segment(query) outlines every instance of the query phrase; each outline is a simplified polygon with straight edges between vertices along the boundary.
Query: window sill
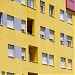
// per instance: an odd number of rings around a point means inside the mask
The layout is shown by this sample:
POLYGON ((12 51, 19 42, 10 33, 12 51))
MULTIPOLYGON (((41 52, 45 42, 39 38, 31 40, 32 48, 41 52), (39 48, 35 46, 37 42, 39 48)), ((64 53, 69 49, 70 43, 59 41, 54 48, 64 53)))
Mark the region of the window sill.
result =
POLYGON ((26 34, 25 30, 24 32, 22 31, 21 31, 21 33, 25 33, 26 34))
POLYGON ((65 22, 65 21, 60 19, 60 21, 65 22))
POLYGON ((68 22, 66 22, 71 25, 73 24, 68 22))
POLYGON ((48 66, 54 67, 54 65, 50 65, 48 66))
POLYGON ((44 65, 48 66, 48 64, 43 64, 42 62, 42 65, 44 65))
POLYGON ((51 39, 49 39, 50 41, 55 43, 55 41, 51 39))
POLYGON ((50 17, 55 18, 54 15, 49 15, 50 17))
POLYGON ((34 34, 31 34, 27 32, 28 35, 35 36, 34 34))
POLYGON ((72 69, 67 69, 70 70, 72 71, 72 69))
POLYGON ((14 30, 13 28, 6 27, 9 29, 14 30))
POLYGON ((42 11, 41 11, 40 12, 44 14, 46 13, 42 11))
POLYGON ((41 39, 46 40, 45 38, 40 37, 41 39))
POLYGON ((16 59, 14 57, 10 56, 7 57, 9 58, 16 59))
POLYGON ((61 69, 66 69, 66 67, 61 67, 61 69))
POLYGON ((26 4, 22 4, 21 2, 21 5, 26 6, 26 4))
POLYGON ((34 61, 29 60, 31 61, 28 62, 37 63, 38 65, 38 62, 34 61))
POLYGON ((26 61, 26 59, 22 59, 22 61, 26 61))
POLYGON ((33 9, 34 10, 35 10, 37 9, 33 7, 33 8, 29 6, 26 7, 33 9))

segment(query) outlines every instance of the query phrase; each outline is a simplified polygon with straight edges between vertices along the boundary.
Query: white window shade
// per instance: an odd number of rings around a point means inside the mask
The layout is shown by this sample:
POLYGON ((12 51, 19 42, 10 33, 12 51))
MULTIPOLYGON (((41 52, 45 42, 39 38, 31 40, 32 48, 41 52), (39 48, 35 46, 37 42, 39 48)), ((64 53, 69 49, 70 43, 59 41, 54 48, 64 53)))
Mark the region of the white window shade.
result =
POLYGON ((68 69, 72 69, 72 60, 69 59, 68 62, 68 69))
POLYGON ((72 17, 72 15, 68 13, 67 14, 67 22, 70 23, 71 23, 72 17))
POLYGON ((47 54, 42 54, 42 64, 47 64, 47 54))
POLYGON ((8 49, 8 56, 13 57, 14 57, 13 50, 12 49, 8 49))
POLYGON ((64 20, 64 11, 62 10, 60 10, 60 20, 64 20))
POLYGON ((60 62, 61 68, 65 68, 65 58, 61 58, 61 64, 60 62))
POLYGON ((21 0, 21 3, 24 4, 25 4, 25 0, 21 0))
POLYGON ((53 55, 49 55, 49 65, 53 65, 53 59, 54 61, 53 56, 53 55))
POLYGON ((14 18, 10 16, 7 16, 7 27, 11 28, 15 28, 13 27, 14 23, 13 20, 14 22, 14 18))

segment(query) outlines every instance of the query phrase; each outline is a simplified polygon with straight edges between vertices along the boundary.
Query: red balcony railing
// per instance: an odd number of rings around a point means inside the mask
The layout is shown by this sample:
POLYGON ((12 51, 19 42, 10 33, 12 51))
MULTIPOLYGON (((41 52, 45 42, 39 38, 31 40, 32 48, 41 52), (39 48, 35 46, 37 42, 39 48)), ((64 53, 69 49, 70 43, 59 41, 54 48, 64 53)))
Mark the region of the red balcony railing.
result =
POLYGON ((75 0, 66 0, 66 8, 71 10, 74 11, 75 11, 75 0))

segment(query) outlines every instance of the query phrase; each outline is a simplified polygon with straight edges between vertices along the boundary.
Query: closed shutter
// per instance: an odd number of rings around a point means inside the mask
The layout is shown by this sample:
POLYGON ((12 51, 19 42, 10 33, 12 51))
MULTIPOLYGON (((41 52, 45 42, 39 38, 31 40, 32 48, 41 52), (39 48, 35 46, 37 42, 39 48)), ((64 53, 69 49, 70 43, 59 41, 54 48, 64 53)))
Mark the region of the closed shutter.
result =
POLYGON ((47 54, 42 54, 42 64, 47 64, 47 54))
POLYGON ((64 20, 64 11, 62 10, 60 10, 60 20, 64 20))
POLYGON ((14 19, 14 18, 10 16, 7 16, 7 27, 11 28, 15 28, 13 27, 14 21, 13 23, 14 19))
POLYGON ((61 58, 61 63, 60 63, 62 68, 65 68, 65 58, 61 58))
POLYGON ((49 55, 49 65, 53 65, 53 55, 49 55))
POLYGON ((72 60, 68 59, 68 69, 72 69, 72 60))

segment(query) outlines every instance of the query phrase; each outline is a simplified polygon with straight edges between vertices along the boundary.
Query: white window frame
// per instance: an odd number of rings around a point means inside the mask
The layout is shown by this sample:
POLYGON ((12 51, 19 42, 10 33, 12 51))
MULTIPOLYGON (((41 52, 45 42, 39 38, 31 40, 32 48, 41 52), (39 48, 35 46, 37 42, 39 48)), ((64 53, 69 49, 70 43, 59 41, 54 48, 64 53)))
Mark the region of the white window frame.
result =
POLYGON ((64 11, 62 10, 60 10, 60 20, 63 20, 64 22, 64 11))
POLYGON ((49 65, 53 66, 54 64, 54 56, 49 54, 49 65))
POLYGON ((7 27, 10 28, 14 29, 14 17, 7 15, 7 27), (10 21, 10 19, 11 19, 11 20, 10 21))
POLYGON ((48 63, 47 60, 48 62, 47 55, 46 53, 42 53, 42 64, 48 64, 48 63))
POLYGON ((10 57, 14 57, 14 45, 12 45, 8 44, 8 56, 10 57), (9 49, 9 47, 10 47, 10 48, 9 49))
POLYGON ((40 36, 41 38, 45 38, 45 27, 40 27, 40 36))
POLYGON ((50 31, 49 36, 51 37, 48 39, 54 41, 54 31, 52 30, 48 30, 50 31))
POLYGON ((72 23, 72 14, 67 13, 67 21, 68 23, 72 23))
POLYGON ((50 5, 49 6, 49 14, 50 16, 54 16, 54 6, 50 5))
POLYGON ((70 69, 71 71, 72 67, 72 60, 70 59, 68 59, 68 69, 70 69))
POLYGON ((66 58, 61 57, 60 66, 62 68, 66 68, 66 58))
POLYGON ((42 1, 40 1, 40 11, 43 12, 44 12, 45 3, 42 1))

